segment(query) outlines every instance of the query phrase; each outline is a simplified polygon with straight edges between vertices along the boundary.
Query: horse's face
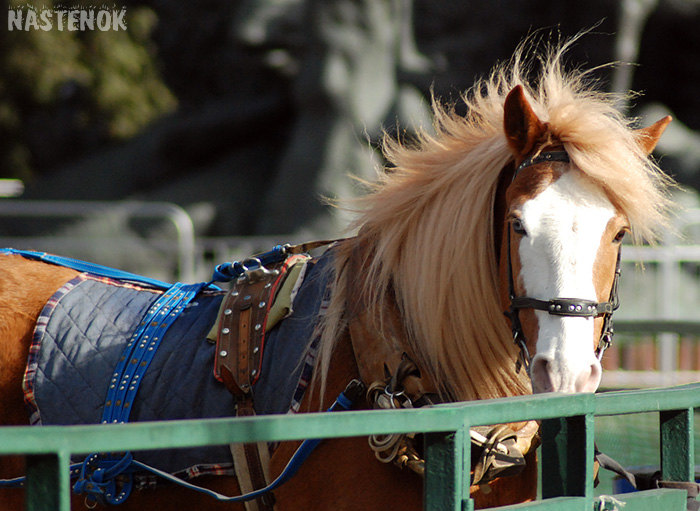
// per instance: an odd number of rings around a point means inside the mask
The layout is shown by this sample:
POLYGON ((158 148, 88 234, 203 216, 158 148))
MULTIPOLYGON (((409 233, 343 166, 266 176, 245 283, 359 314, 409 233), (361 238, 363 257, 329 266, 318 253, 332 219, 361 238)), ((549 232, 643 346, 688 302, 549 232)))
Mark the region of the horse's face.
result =
MULTIPOLYGON (((514 296, 549 300, 553 298, 573 298, 605 303, 610 297, 620 243, 628 227, 626 218, 617 211, 600 188, 596 187, 580 172, 561 162, 528 167, 518 174, 507 193, 507 228, 511 230, 510 245, 514 296)), ((603 326, 603 317, 578 317, 554 315, 547 311, 524 308, 518 312, 532 357, 530 369, 534 391, 591 392, 597 389, 601 377, 601 365, 595 354, 603 326)))
MULTIPOLYGON (((597 350, 604 328, 604 314, 576 315, 578 306, 585 309, 611 300, 622 239, 629 228, 626 217, 612 204, 605 192, 570 162, 557 141, 548 136, 546 124, 539 121, 527 103, 521 89, 516 88, 506 100, 505 119, 506 134, 515 155, 516 170, 514 178, 507 190, 501 268, 503 280, 509 282, 504 297, 504 308, 511 308, 511 321, 519 322, 531 357, 530 372, 534 392, 594 392, 599 385, 602 372, 597 350), (563 310, 549 310, 560 299, 574 299, 574 304, 562 304, 563 310), (527 158, 538 151, 551 154, 552 160, 527 158), (544 301, 538 304, 517 299, 523 297, 544 301), (572 314, 565 314, 570 306, 572 314)), ((666 121, 651 144, 650 153, 666 121)))

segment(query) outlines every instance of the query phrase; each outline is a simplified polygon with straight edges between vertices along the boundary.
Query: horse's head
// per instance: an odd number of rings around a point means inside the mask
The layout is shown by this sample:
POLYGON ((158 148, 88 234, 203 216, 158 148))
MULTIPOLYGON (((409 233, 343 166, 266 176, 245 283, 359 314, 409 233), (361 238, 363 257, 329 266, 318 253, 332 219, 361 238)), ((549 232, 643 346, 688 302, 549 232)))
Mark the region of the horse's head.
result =
MULTIPOLYGON (((548 123, 540 120, 528 102, 522 88, 518 86, 507 96, 504 108, 504 127, 507 140, 515 160, 513 177, 506 190, 501 256, 502 301, 512 324, 515 341, 520 345, 525 364, 529 367, 534 392, 591 392, 597 390, 601 377, 600 356, 611 336, 610 318, 616 306, 620 247, 624 235, 630 228, 629 221, 608 191, 578 169, 568 154, 566 142, 552 132, 548 123)), ((671 118, 667 117, 646 129, 636 130, 640 146, 649 155, 671 118)))

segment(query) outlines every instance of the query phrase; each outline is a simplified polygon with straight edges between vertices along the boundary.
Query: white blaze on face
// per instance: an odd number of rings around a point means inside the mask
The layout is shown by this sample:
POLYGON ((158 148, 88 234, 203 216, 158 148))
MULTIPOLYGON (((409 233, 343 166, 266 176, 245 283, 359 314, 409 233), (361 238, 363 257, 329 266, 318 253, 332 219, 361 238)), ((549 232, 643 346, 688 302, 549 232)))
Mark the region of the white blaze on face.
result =
MULTIPOLYGON (((554 298, 572 298, 598 301, 593 278, 594 266, 602 237, 608 223, 617 213, 603 192, 578 171, 572 170, 565 173, 538 195, 522 204, 520 213, 527 235, 521 238, 519 248, 521 267, 520 276, 527 296, 547 300, 554 298)), ((594 318, 556 316, 540 310, 535 311, 539 327, 535 356, 532 362, 532 379, 535 392, 557 391, 562 392, 593 392, 600 384, 601 366, 594 353, 594 318)))

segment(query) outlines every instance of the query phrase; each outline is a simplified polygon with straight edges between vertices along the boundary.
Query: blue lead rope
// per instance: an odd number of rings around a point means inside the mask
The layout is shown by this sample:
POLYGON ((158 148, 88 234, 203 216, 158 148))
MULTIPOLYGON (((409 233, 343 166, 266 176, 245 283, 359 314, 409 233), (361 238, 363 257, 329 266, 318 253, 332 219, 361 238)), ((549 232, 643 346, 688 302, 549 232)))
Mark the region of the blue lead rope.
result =
MULTIPOLYGON (((281 486, 294 476, 309 456, 323 439, 307 439, 301 444, 278 477, 266 487, 238 496, 227 496, 206 488, 198 486, 183 480, 163 471, 154 468, 137 461, 132 462, 134 466, 161 477, 166 480, 179 485, 209 496, 221 502, 245 502, 262 496, 281 486)), ((357 400, 364 392, 364 385, 358 380, 352 380, 343 392, 342 391, 327 411, 331 412, 349 410, 357 400)))
MULTIPOLYGON (((322 439, 307 439, 301 444, 278 477, 266 487, 239 496, 227 496, 206 488, 195 485, 168 473, 135 460, 127 453, 121 458, 110 460, 109 465, 97 466, 97 455, 91 455, 82 463, 70 465, 71 479, 79 478, 74 487, 74 492, 86 493, 91 500, 102 500, 111 504, 123 503, 133 484, 130 477, 117 492, 115 477, 120 474, 132 474, 139 470, 153 474, 178 485, 198 492, 223 502, 245 502, 259 497, 283 485, 296 474, 304 462, 320 443, 322 439)), ((327 411, 331 412, 349 410, 364 392, 364 385, 357 380, 352 380, 327 411)), ((0 480, 0 487, 15 488, 25 486, 26 476, 17 478, 0 480)))

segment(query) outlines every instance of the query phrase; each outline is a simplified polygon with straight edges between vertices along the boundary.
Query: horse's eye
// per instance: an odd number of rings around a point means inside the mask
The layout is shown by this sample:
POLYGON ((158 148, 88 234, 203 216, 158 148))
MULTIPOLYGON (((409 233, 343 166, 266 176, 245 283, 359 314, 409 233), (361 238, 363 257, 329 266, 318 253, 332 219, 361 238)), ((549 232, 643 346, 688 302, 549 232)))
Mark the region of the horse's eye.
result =
POLYGON ((527 235, 527 232, 521 219, 517 218, 513 218, 511 221, 511 224, 514 232, 520 235, 525 236, 527 235))
POLYGON ((627 232, 627 230, 625 229, 623 229, 619 231, 615 237, 614 240, 615 243, 621 243, 625 236, 627 232))

